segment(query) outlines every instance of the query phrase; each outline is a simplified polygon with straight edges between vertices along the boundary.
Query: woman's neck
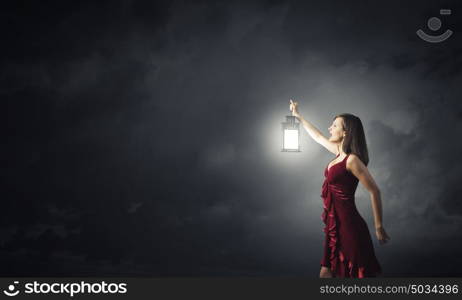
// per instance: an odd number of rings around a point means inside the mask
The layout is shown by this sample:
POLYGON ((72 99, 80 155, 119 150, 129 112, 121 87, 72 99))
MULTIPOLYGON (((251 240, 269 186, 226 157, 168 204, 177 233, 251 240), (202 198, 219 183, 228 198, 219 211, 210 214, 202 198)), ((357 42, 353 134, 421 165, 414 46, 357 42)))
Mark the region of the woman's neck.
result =
POLYGON ((346 153, 342 150, 343 148, 343 140, 338 146, 338 150, 339 156, 346 155, 346 153))

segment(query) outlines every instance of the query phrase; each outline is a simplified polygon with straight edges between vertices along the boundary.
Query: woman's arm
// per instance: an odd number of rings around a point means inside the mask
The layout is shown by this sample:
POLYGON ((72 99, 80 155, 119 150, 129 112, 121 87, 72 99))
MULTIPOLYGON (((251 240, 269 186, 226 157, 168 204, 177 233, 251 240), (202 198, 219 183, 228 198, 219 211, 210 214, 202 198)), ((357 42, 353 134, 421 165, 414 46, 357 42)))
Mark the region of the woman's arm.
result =
POLYGON ((367 168, 359 158, 355 155, 351 154, 346 163, 346 167, 352 174, 358 178, 358 179, 370 193, 375 226, 376 232, 377 237, 380 243, 384 243, 390 239, 385 230, 383 226, 382 217, 382 207, 381 194, 379 189, 373 178, 369 172, 367 168))
POLYGON ((383 227, 382 218, 382 204, 380 190, 378 190, 374 192, 370 192, 372 208, 374 216, 374 218, 375 228, 378 229, 383 227))
POLYGON ((333 153, 337 155, 339 150, 337 145, 329 141, 315 126, 305 119, 303 117, 298 111, 298 103, 291 100, 290 101, 290 109, 292 113, 292 115, 296 117, 303 126, 308 133, 315 141, 323 146, 328 150, 333 153))

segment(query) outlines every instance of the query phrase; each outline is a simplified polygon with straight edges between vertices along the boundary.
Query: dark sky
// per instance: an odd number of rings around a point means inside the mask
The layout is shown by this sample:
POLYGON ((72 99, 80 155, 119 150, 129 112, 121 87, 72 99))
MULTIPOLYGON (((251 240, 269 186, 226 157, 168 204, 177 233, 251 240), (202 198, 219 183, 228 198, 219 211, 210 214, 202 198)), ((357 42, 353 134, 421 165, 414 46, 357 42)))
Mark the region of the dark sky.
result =
MULTIPOLYGON (((3 207, 0 211, 0 276, 140 275, 145 276, 297 276, 318 277, 323 237, 321 188, 324 168, 335 157, 302 133, 301 154, 280 152, 280 124, 288 113, 288 98, 297 99, 302 114, 325 134, 335 115, 346 112, 359 116, 365 128, 370 157, 369 169, 382 192, 384 225, 392 240, 381 247, 373 234, 373 242, 385 276, 462 276, 462 171, 460 162, 462 150, 462 2, 452 1, 321 1, 166 1, 11 1, 2 4, 0 89, 6 140, 1 148, 3 207), (437 35, 450 28, 455 33, 443 43, 426 43, 415 34, 418 28, 437 35), (441 17, 442 29, 433 32, 426 26, 429 17, 441 17), (453 10, 449 17, 438 14, 443 7, 453 10)), ((370 196, 360 183, 355 196, 358 209, 374 234, 370 196)))

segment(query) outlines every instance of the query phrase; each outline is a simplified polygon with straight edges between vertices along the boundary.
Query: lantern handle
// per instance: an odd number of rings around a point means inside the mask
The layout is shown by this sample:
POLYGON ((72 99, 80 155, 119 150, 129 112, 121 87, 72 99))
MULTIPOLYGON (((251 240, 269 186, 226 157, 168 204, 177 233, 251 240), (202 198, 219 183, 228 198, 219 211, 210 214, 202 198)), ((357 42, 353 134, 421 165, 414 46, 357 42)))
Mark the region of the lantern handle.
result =
POLYGON ((294 126, 296 122, 296 117, 294 116, 288 115, 290 116, 286 116, 286 122, 290 124, 292 126, 294 126))

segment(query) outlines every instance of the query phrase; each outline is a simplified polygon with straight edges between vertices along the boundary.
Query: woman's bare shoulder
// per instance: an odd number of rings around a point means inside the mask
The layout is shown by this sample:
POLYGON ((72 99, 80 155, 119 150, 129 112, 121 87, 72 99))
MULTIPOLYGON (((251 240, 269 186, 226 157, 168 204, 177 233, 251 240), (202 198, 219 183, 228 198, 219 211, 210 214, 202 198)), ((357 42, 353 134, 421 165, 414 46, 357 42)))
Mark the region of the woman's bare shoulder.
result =
POLYGON ((348 157, 346 162, 346 166, 347 170, 351 170, 352 167, 356 167, 356 168, 365 166, 361 160, 356 154, 352 153, 350 153, 348 157))
POLYGON ((350 161, 358 160, 359 158, 356 154, 352 153, 350 153, 348 159, 350 161))

